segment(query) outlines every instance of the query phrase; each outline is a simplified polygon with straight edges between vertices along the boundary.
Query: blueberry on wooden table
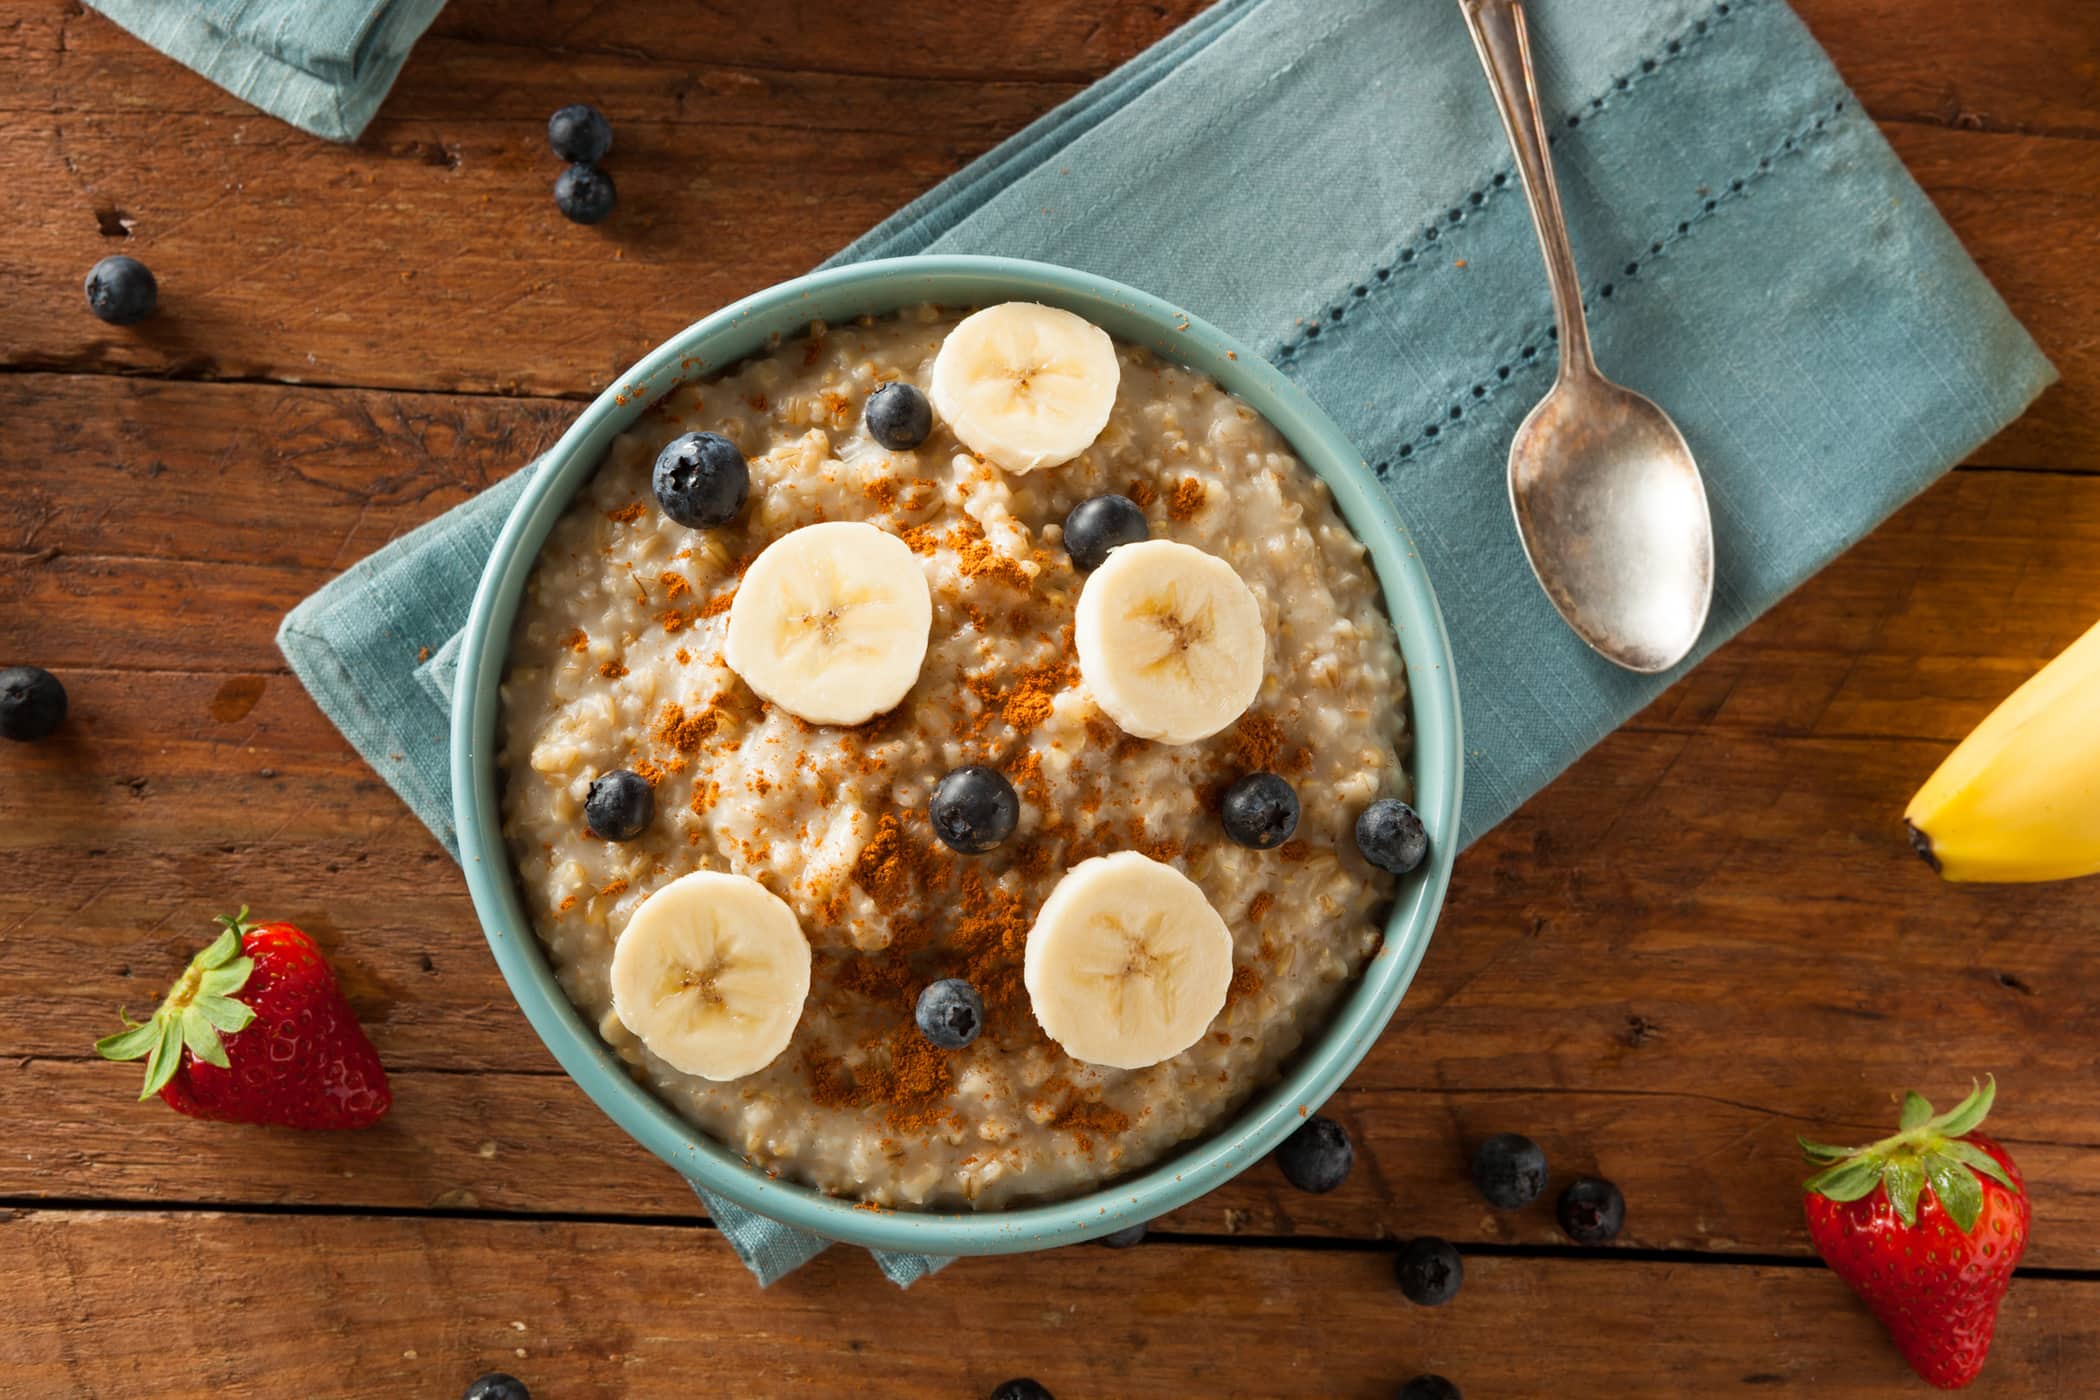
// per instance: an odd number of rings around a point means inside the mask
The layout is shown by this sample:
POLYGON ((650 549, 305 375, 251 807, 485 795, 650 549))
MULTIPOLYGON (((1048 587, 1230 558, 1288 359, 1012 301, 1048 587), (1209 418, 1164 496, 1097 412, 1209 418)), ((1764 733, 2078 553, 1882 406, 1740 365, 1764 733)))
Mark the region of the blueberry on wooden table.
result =
POLYGON ((1311 1193, 1325 1193, 1341 1185, 1353 1166, 1353 1145, 1343 1124, 1323 1115, 1315 1115, 1309 1118, 1276 1148, 1274 1158, 1286 1179, 1294 1188, 1311 1193))
POLYGON ((996 770, 982 765, 970 765, 948 772, 934 789, 929 805, 929 820, 937 836, 950 848, 965 854, 982 854, 995 848, 1013 834, 1019 819, 1019 800, 1010 782, 996 770))
POLYGON ((960 1049, 972 1043, 983 1029, 985 1010, 981 995, 966 981, 956 977, 932 982, 920 995, 915 1006, 916 1023, 929 1042, 942 1049, 960 1049))
POLYGON ((1586 1177, 1575 1180, 1563 1191, 1556 1205, 1556 1216, 1561 1228, 1571 1240, 1583 1244, 1598 1244, 1610 1241, 1620 1233, 1624 1223, 1625 1205, 1622 1194, 1614 1184, 1603 1179, 1586 1177))
POLYGON ((1074 567, 1081 571, 1092 571, 1105 562, 1110 550, 1121 545, 1141 542, 1149 538, 1149 525, 1141 508, 1127 496, 1111 493, 1090 498, 1073 507, 1064 521, 1063 541, 1074 567))
POLYGON ((610 176, 597 166, 579 163, 568 166, 556 180, 553 196, 560 212, 571 221, 588 225, 598 223, 610 215, 617 201, 616 189, 610 176))
POLYGON ((1052 1393, 1039 1382, 1031 1378, 1018 1378, 1003 1382, 990 1393, 989 1400, 1054 1400, 1052 1393))
POLYGON ((67 698, 63 685, 49 672, 35 666, 17 666, 0 671, 0 737, 19 742, 33 742, 47 737, 61 725, 67 712, 67 698))
POLYGON ((141 262, 129 256, 117 255, 98 260, 84 280, 86 298, 93 315, 112 325, 127 326, 140 322, 152 314, 157 304, 157 283, 151 271, 141 262))
POLYGON ((1098 1243, 1103 1246, 1116 1249, 1128 1248, 1139 1243, 1146 1237, 1147 1223, 1141 1222, 1100 1237, 1098 1243))
POLYGON ((1543 1194, 1547 1179, 1547 1163, 1542 1149, 1532 1140, 1520 1134, 1501 1133, 1487 1139, 1475 1150, 1471 1165, 1472 1179, 1481 1193, 1491 1204, 1504 1209, 1516 1209, 1528 1204, 1543 1194))
POLYGON ((1455 1384, 1440 1375, 1426 1374, 1415 1377, 1399 1389, 1397 1400, 1462 1400, 1461 1392, 1455 1384))
POLYGON ((868 399, 864 411, 864 421, 869 433, 881 446, 892 451, 906 451, 918 448, 932 431, 932 410, 926 395, 913 385, 895 381, 877 389, 868 399))
POLYGON ((1260 850, 1271 850, 1284 844, 1294 832, 1300 819, 1300 803, 1289 782, 1276 773, 1258 772, 1242 776, 1227 788, 1220 802, 1220 821, 1228 837, 1240 846, 1260 850))
POLYGON ((1438 1306, 1448 1302, 1458 1293, 1463 1280, 1463 1265, 1458 1251, 1447 1241, 1436 1237, 1426 1236, 1413 1239, 1403 1246, 1396 1261, 1396 1277, 1403 1293, 1410 1301, 1423 1306, 1438 1306))
POLYGON ((1394 874, 1404 875, 1418 867, 1427 853, 1428 839, 1426 829, 1419 816, 1409 805, 1397 799, 1387 798, 1373 803, 1360 814, 1355 830, 1355 838, 1360 852, 1370 864, 1394 874))
POLYGON ((529 1391, 523 1383, 508 1373, 484 1373, 471 1382, 463 1394, 462 1400, 530 1400, 529 1391))
POLYGON ((631 770, 612 770, 593 780, 588 790, 585 811, 586 824, 593 834, 605 840, 623 842, 634 838, 647 828, 653 818, 654 794, 649 782, 631 770))
POLYGON ((711 432, 690 432, 671 441, 660 451, 652 470, 652 491, 662 511, 678 524, 693 528, 712 528, 732 522, 744 506, 749 490, 749 470, 743 453, 727 438, 711 432))
POLYGON ((594 106, 579 103, 566 106, 553 113, 548 122, 548 140, 555 154, 571 163, 592 164, 602 159, 612 148, 613 134, 607 118, 594 106))

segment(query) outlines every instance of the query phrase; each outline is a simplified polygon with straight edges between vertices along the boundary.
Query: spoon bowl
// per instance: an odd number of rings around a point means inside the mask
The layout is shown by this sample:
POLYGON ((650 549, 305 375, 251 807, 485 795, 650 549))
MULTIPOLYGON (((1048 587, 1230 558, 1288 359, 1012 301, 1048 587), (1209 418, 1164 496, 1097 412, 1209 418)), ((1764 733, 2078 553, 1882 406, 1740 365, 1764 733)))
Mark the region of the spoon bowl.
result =
POLYGON ((1703 629, 1710 605, 1714 560, 1710 515, 1700 473, 1683 437, 1669 417, 1649 399, 1593 373, 1564 376, 1519 426, 1509 456, 1509 486, 1517 527, 1529 562, 1556 610, 1585 643, 1626 669, 1648 674, 1668 669, 1688 654, 1703 629))

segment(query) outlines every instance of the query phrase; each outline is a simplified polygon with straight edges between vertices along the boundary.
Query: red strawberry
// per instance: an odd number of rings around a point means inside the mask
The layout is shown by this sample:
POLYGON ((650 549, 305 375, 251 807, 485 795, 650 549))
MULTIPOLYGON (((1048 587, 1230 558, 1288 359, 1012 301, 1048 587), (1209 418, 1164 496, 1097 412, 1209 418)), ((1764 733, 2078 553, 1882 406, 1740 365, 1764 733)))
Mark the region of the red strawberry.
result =
POLYGON ((312 938, 289 923, 249 924, 245 906, 237 916, 219 919, 226 932, 196 957, 148 1023, 137 1024, 97 1042, 97 1052, 109 1060, 148 1059, 143 1100, 157 1092, 175 1110, 194 1117, 315 1129, 359 1128, 371 1125, 386 1113, 392 1100, 384 1069, 312 938))
POLYGON ((1807 1226, 1819 1255, 1868 1305, 1912 1367, 1935 1386, 1952 1390, 1973 1382, 1984 1364, 2002 1301, 2027 1242, 2032 1208, 2019 1170, 2000 1143, 1975 1132, 1993 1102, 1996 1084, 1989 1080, 1953 1109, 1935 1117, 1928 1101, 1914 1092, 1906 1095, 1899 1133, 1864 1148, 1837 1148, 1800 1140, 1810 1160, 1830 1164, 1805 1182, 1807 1226))

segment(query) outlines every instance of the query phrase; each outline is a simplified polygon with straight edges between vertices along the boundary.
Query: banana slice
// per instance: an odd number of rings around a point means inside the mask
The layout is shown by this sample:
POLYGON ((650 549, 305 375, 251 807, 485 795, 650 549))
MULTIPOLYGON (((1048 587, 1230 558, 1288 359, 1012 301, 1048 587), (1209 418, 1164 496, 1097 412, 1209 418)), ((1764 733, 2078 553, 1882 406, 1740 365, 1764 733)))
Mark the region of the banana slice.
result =
POLYGON ((895 707, 915 683, 926 653, 932 616, 930 591, 922 569, 908 547, 895 536, 862 522, 827 522, 792 531, 769 545, 747 569, 731 604, 723 655, 726 662, 758 695, 811 723, 853 725, 895 707))
POLYGON ((1218 557, 1172 540, 1152 540, 1117 547, 1086 580, 1076 607, 1074 639, 1082 676, 1097 703, 1123 730, 1135 736, 1177 745, 1201 740, 1231 725, 1257 697, 1264 672, 1266 639, 1258 600, 1232 567, 1218 557))
POLYGON ((790 906, 746 876, 697 871, 655 890, 637 909, 615 943, 610 976, 615 1014, 654 1054, 682 1072, 717 1081, 735 1080, 764 1068, 790 1044, 811 984, 811 949, 790 906))
POLYGON ((1140 1069, 1177 1055, 1199 1040, 1225 1003, 1232 972, 1232 935, 1197 885, 1176 870, 1133 851, 1090 859, 1071 868, 1044 902, 1029 932, 1024 957, 1024 983, 1041 1028, 1073 1057, 1089 1063, 1123 1069, 1140 1069))
POLYGON ((1033 303, 1015 302, 988 307, 963 319, 944 339, 931 371, 931 402, 960 442, 1009 472, 1021 474, 1067 462, 1088 448, 1106 425, 1116 399, 1121 371, 1112 340, 1104 331, 1073 313, 1033 303))

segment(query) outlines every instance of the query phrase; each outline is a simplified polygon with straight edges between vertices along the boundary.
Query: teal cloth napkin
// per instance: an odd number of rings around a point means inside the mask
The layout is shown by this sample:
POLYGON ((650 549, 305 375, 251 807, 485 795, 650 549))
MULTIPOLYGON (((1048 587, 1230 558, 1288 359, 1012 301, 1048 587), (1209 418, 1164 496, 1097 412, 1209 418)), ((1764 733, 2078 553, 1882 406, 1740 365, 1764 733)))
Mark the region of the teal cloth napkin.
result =
MULTIPOLYGON (((1467 729, 1466 841, 1492 826, 1669 683, 1623 673, 1591 655, 1563 626, 1529 574, 1509 516, 1502 465, 1516 423, 1551 383, 1550 300, 1511 160, 1455 5, 1441 0, 1226 0, 886 221, 833 261, 933 251, 998 253, 1058 261, 1124 280, 1201 312, 1278 363, 1343 424, 1394 496, 1437 591, 1451 634, 1467 729)), ((1672 411, 1705 470, 1719 542, 1716 598, 1701 654, 1725 640, 2017 415, 2053 375, 1782 0, 1536 0, 1532 25, 1560 178, 1603 366, 1672 411)), ((447 845, 454 846, 444 744, 456 641, 485 554, 527 475, 526 471, 384 549, 302 604, 285 620, 280 645, 316 700, 447 845)), ((762 1278, 820 1243, 710 1199, 710 1208, 762 1278)), ((888 1262, 908 1274, 935 1261, 888 1262)))
POLYGON ((376 112, 415 43, 443 6, 444 0, 84 0, 88 5, 126 30, 248 102, 308 132, 335 141, 354 141, 376 112))

